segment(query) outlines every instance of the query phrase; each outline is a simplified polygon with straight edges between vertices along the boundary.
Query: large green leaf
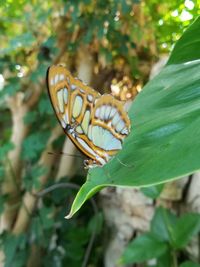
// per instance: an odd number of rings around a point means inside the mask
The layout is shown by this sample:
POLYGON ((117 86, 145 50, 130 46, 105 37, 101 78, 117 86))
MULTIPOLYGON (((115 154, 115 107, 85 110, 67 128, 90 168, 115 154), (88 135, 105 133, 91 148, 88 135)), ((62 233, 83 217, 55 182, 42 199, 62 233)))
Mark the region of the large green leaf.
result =
POLYGON ((142 187, 161 183, 178 178, 196 171, 200 169, 200 96, 200 56, 199 49, 195 49, 198 42, 200 48, 200 36, 199 32, 200 24, 200 17, 186 31, 175 47, 169 60, 167 65, 158 76, 148 83, 140 94, 136 98, 130 110, 129 114, 132 125, 132 129, 130 135, 125 141, 122 151, 112 160, 102 168, 96 168, 90 171, 86 181, 77 195, 73 204, 68 218, 74 214, 82 205, 86 200, 103 187, 110 185, 142 187), (181 56, 179 49, 182 49, 181 56), (191 58, 188 54, 192 54, 191 58))
POLYGON ((200 44, 200 40, 199 35, 200 37, 199 17, 194 24, 193 23, 182 37, 176 44, 175 48, 173 50, 170 58, 168 62, 168 64, 176 64, 180 63, 189 62, 200 58, 200 48, 199 50, 200 44))

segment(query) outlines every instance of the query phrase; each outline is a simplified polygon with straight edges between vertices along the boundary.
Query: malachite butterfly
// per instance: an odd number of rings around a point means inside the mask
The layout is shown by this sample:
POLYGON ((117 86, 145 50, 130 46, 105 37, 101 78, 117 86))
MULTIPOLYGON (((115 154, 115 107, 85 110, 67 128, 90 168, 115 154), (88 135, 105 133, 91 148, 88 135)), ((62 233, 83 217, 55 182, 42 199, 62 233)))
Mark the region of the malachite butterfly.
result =
POLYGON ((88 159, 84 161, 85 168, 92 168, 98 166, 102 166, 115 156, 118 151, 122 149, 122 145, 124 138, 130 133, 130 121, 126 111, 125 111, 122 103, 109 94, 102 95, 78 79, 73 77, 69 71, 64 66, 49 66, 47 73, 47 84, 51 102, 57 117, 64 131, 72 141, 88 158, 88 159))

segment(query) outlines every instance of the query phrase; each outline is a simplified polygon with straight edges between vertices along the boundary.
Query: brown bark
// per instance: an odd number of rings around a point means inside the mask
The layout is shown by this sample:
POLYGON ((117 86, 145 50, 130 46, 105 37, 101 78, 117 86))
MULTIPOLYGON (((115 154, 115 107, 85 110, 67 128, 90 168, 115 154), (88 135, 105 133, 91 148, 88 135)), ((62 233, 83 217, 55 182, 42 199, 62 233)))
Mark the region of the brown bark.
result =
POLYGON ((31 249, 31 253, 29 258, 28 260, 27 267, 37 267, 41 266, 42 262, 42 254, 41 250, 38 246, 34 245, 32 245, 31 249))
POLYGON ((8 195, 8 200, 5 206, 4 212, 0 219, 1 220, 0 227, 0 232, 11 229, 19 206, 18 206, 20 199, 20 188, 21 170, 22 172, 21 165, 21 161, 20 156, 22 147, 22 143, 24 139, 28 132, 28 126, 25 125, 23 119, 28 110, 27 106, 23 104, 23 94, 18 92, 14 97, 10 97, 7 101, 9 107, 11 111, 13 127, 12 129, 11 142, 14 146, 14 149, 10 152, 8 154, 6 161, 6 176, 4 181, 2 185, 2 193, 8 195))

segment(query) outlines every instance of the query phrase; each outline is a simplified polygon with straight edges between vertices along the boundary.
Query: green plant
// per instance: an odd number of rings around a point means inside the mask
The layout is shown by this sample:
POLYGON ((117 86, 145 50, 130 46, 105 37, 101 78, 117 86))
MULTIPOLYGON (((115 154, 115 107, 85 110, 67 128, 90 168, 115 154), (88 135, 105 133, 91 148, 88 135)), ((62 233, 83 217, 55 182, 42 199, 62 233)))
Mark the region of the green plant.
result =
POLYGON ((89 172, 85 183, 80 190, 75 199, 68 217, 71 217, 83 204, 86 200, 103 187, 108 186, 125 186, 144 187, 180 178, 180 177, 194 172, 200 169, 200 144, 199 140, 200 132, 200 96, 199 92, 200 82, 199 76, 200 70, 199 64, 200 54, 198 47, 200 46, 200 16, 184 33, 180 39, 176 44, 166 65, 158 76, 148 83, 134 101, 129 113, 132 125, 132 129, 130 134, 125 141, 124 147, 117 156, 102 168, 97 168, 89 172), (120 165, 120 161, 124 163, 120 165))
POLYGON ((200 265, 188 261, 179 265, 178 258, 180 252, 184 250, 193 236, 197 234, 200 230, 200 215, 193 213, 188 213, 183 215, 179 218, 170 211, 160 207, 156 211, 151 223, 150 231, 146 233, 140 235, 133 240, 126 248, 121 259, 121 263, 129 264, 132 263, 141 263, 147 262, 152 259, 156 259, 156 267, 179 267, 177 266, 186 267, 191 267, 200 266, 200 265))
POLYGON ((95 247, 93 247, 94 243, 94 238, 99 236, 102 230, 103 222, 103 218, 102 213, 97 210, 96 203, 92 200, 91 204, 87 205, 77 217, 70 221, 63 220, 66 211, 63 205, 64 202, 69 201, 72 196, 73 192, 71 189, 77 190, 77 185, 72 184, 61 181, 60 183, 49 185, 49 187, 38 194, 40 201, 40 208, 33 213, 31 218, 31 222, 26 233, 22 233, 18 234, 5 232, 0 235, 0 247, 4 252, 5 257, 4 266, 7 267, 22 267, 27 266, 27 262, 33 262, 34 266, 55 267, 66 266, 67 265, 74 267, 87 266, 88 260, 97 267, 100 261, 101 263, 100 257, 102 252, 101 247, 101 242, 96 242, 95 247), (92 250, 95 256, 91 255, 92 250))

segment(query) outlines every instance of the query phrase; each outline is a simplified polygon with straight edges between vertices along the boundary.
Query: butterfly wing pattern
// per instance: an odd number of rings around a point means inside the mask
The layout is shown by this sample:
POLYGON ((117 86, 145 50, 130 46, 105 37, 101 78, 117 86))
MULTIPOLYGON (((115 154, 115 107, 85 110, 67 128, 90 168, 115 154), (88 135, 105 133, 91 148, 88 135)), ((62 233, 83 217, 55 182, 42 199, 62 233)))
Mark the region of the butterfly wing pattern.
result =
POLYGON ((49 94, 53 108, 60 123, 65 132, 73 142, 89 159, 84 161, 86 169, 98 166, 102 166, 108 162, 122 147, 123 140, 130 133, 130 121, 126 112, 123 107, 122 103, 109 94, 102 95, 78 79, 73 77, 67 69, 60 65, 58 66, 50 66, 47 72, 47 85, 49 94))

